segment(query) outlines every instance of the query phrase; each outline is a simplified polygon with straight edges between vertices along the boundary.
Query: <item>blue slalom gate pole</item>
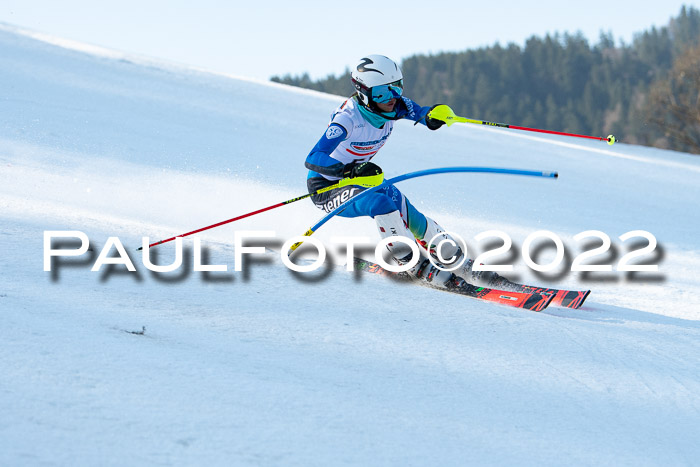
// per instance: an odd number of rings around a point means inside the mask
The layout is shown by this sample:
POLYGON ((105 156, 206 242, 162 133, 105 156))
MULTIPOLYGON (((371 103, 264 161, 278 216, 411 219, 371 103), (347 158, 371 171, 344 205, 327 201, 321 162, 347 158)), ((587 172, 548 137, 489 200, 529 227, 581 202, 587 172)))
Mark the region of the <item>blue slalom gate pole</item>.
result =
MULTIPOLYGON (((366 189, 357 195, 351 198, 329 213, 307 231, 303 236, 310 236, 329 220, 350 205, 363 197, 380 189, 386 186, 410 179, 431 175, 446 173, 487 173, 554 178, 558 178, 558 173, 554 172, 536 171, 513 169, 482 167, 446 167, 442 168, 428 169, 405 174, 386 180, 379 185, 366 189)), ((290 256, 304 241, 292 245, 288 253, 290 256)))

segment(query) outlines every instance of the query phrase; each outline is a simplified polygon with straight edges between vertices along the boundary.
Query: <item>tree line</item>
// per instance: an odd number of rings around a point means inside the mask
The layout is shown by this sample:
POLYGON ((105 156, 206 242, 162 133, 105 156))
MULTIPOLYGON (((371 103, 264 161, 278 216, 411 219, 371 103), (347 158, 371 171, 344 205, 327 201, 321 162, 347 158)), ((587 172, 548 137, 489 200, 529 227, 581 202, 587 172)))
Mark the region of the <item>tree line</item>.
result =
MULTIPOLYGON (((459 52, 448 52, 432 55, 415 55, 404 59, 401 64, 404 77, 406 94, 423 105, 442 103, 450 105, 457 114, 477 119, 566 132, 605 136, 613 132, 620 141, 700 154, 700 10, 684 6, 677 17, 672 18, 666 26, 651 29, 635 35, 631 44, 616 44, 611 32, 601 33, 598 43, 591 46, 581 33, 547 35, 543 38, 531 36, 522 47, 515 44, 500 45, 459 52)), ((350 70, 342 74, 315 81, 307 75, 274 77, 272 81, 339 95, 350 95, 354 90, 350 82, 350 70)))

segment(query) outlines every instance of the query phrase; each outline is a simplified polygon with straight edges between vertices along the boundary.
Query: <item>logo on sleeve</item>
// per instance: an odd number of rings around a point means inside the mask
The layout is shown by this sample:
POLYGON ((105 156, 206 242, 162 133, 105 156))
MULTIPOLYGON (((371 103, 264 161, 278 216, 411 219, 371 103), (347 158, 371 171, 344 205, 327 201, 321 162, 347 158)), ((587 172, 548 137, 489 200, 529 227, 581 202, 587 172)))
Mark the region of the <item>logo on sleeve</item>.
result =
POLYGON ((327 130, 326 134, 326 138, 329 139, 333 139, 339 137, 343 135, 343 131, 340 127, 336 126, 330 126, 327 130))

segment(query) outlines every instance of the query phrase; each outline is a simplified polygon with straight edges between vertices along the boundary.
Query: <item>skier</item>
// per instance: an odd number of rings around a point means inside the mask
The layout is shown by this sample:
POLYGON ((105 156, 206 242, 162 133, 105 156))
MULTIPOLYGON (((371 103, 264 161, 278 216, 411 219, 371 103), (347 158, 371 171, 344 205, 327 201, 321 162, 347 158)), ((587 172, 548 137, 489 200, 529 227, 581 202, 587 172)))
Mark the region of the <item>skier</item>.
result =
MULTIPOLYGON (((375 186, 383 180, 382 169, 371 161, 391 134, 395 121, 405 118, 424 125, 431 130, 437 130, 445 123, 427 116, 433 107, 422 107, 403 95, 403 74, 396 63, 383 55, 369 55, 361 59, 351 72, 351 80, 356 92, 334 111, 324 134, 307 156, 305 165, 308 169, 307 186, 310 193, 334 184, 342 179, 376 180, 375 186)), ((397 235, 416 240, 422 257, 408 273, 437 287, 450 287, 459 278, 435 265, 443 266, 435 250, 436 245, 442 243, 441 257, 454 264, 462 259, 462 251, 437 222, 418 211, 395 186, 389 185, 350 205, 338 215, 345 217, 369 216, 375 219, 381 238, 397 235)), ((310 197, 317 207, 329 212, 365 189, 349 180, 349 184, 310 197)), ((397 242, 387 246, 393 260, 400 265, 408 264, 413 253, 407 245, 397 242)), ((470 275, 472 260, 464 262, 462 276, 470 275)))

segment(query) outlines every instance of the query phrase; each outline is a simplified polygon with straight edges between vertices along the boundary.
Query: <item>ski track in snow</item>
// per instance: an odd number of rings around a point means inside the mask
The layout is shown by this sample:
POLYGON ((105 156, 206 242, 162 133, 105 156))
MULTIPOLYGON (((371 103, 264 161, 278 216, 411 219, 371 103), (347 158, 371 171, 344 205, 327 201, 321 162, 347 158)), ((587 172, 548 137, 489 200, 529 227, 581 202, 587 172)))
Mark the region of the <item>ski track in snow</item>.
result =
MULTIPOLYGON (((476 126, 456 126, 435 132, 400 124, 378 160, 389 176, 429 167, 463 165, 559 170, 559 181, 487 176, 448 175, 407 182, 400 187, 418 207, 467 239, 488 229, 507 231, 518 248, 529 233, 543 228, 557 233, 570 248, 577 233, 595 228, 607 233, 618 247, 617 235, 640 228, 655 234, 662 250, 658 280, 631 281, 620 273, 588 282, 578 273, 556 279, 536 275, 516 261, 516 271, 525 282, 594 290, 582 310, 549 308, 540 314, 515 310, 425 288, 396 284, 379 277, 344 272, 340 257, 334 266, 304 276, 287 271, 275 252, 255 257, 244 271, 234 272, 233 235, 236 230, 274 230, 280 240, 302 233, 321 216, 307 199, 200 235, 212 264, 227 265, 227 272, 192 272, 191 240, 185 241, 185 267, 172 274, 151 273, 141 263, 141 237, 165 238, 304 194, 303 157, 319 136, 338 97, 217 75, 46 37, 4 25, 0 29, 0 89, 5 90, 0 107, 0 311, 0 465, 278 464, 287 465, 694 465, 700 455, 700 280, 698 159, 687 155, 621 144, 610 147, 476 126), (43 233, 48 230, 78 230, 87 233, 93 250, 83 257, 60 259, 52 272, 43 272, 43 233), (138 272, 115 266, 89 271, 105 242, 113 235, 122 240, 138 272)), ((377 237, 372 220, 334 219, 315 235, 328 245, 335 234, 377 237)), ((165 265, 174 258, 172 243, 152 253, 165 265)))

